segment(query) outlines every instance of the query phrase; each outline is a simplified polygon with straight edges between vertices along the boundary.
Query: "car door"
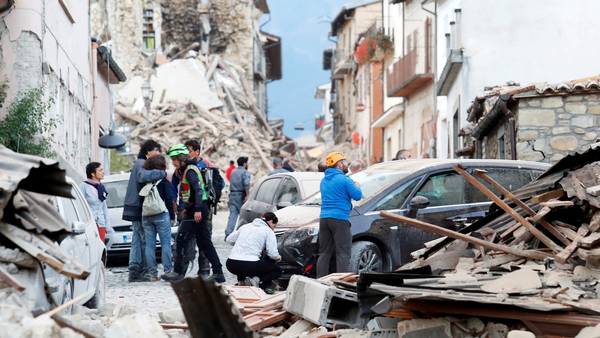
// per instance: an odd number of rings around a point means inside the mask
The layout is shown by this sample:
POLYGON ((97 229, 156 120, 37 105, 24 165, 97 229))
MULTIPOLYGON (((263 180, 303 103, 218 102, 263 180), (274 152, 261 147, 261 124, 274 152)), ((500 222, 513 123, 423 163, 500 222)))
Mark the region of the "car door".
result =
POLYGON ((74 285, 74 296, 80 295, 93 287, 98 274, 94 273, 97 268, 92 260, 92 240, 96 239, 97 231, 94 227, 96 226, 88 207, 84 203, 84 198, 79 190, 74 186, 72 193, 75 198, 69 201, 73 204, 80 229, 73 237, 77 251, 77 260, 82 266, 90 271, 90 276, 84 280, 75 280, 74 285))
POLYGON ((273 202, 279 187, 283 179, 282 177, 276 177, 272 178, 268 178, 261 182, 253 199, 246 202, 242 207, 242 213, 240 213, 240 219, 238 224, 243 224, 251 222, 255 218, 259 217, 264 213, 270 211, 274 211, 275 209, 273 202))
POLYGON ((288 177, 283 180, 283 181, 278 188, 273 203, 276 209, 280 209, 284 207, 293 205, 297 203, 301 200, 298 183, 292 178, 288 177))

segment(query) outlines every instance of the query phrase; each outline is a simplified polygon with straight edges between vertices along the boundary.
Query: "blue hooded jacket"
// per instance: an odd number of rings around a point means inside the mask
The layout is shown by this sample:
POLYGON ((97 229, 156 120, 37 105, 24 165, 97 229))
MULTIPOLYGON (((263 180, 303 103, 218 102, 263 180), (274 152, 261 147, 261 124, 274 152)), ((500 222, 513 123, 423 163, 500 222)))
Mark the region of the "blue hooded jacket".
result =
POLYGON ((360 200, 362 197, 362 193, 359 187, 347 176, 339 169, 335 168, 329 168, 325 171, 325 175, 320 184, 320 188, 322 199, 320 218, 332 218, 342 220, 348 220, 350 212, 352 208, 351 200, 360 200))

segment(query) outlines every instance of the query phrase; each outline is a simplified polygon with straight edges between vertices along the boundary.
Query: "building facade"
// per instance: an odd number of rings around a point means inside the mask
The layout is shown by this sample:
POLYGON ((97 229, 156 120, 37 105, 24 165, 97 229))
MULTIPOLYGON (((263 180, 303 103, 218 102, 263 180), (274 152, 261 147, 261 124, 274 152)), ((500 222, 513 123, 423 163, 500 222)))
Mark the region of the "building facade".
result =
MULTIPOLYGON (((557 82, 598 73, 596 61, 600 56, 600 46, 588 42, 600 40, 600 32, 592 27, 596 14, 600 9, 600 2, 589 0, 578 1, 576 5, 558 0, 532 0, 528 1, 510 0, 503 1, 483 0, 437 0, 437 62, 436 89, 439 99, 438 137, 440 141, 437 156, 441 158, 454 157, 463 144, 464 139, 459 135, 462 129, 468 126, 467 111, 473 99, 483 93, 485 88, 510 83, 523 84, 543 82, 557 82)), ((429 1, 430 6, 435 2, 429 1)))
MULTIPOLYGON (((0 119, 6 114, 6 108, 20 94, 34 88, 42 88, 51 105, 46 117, 54 121, 55 126, 46 137, 50 142, 57 158, 73 177, 77 179, 84 178, 84 165, 93 160, 103 162, 108 167, 107 151, 99 148, 98 141, 100 134, 108 131, 110 118, 110 91, 106 90, 108 85, 103 82, 102 73, 98 71, 97 50, 93 49, 90 37, 89 14, 89 4, 85 1, 67 1, 31 0, 15 2, 13 7, 0 14, 0 79, 7 81, 8 85, 6 103, 0 113, 0 119)), ((124 75, 118 70, 119 76, 113 75, 112 82, 121 80, 124 75)))

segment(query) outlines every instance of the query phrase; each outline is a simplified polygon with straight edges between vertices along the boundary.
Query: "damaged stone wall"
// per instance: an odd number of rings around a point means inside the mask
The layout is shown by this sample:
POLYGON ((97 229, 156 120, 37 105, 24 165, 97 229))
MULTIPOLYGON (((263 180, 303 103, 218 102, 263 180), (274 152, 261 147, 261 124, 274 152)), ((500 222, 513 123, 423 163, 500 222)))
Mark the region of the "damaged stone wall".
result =
POLYGON ((162 40, 166 43, 161 47, 166 51, 174 47, 180 50, 185 48, 195 42, 199 42, 202 37, 201 24, 199 19, 200 15, 199 7, 201 0, 171 0, 162 2, 161 7, 162 19, 163 19, 161 28, 162 32, 162 40))
POLYGON ((520 98, 518 108, 517 149, 518 159, 540 161, 553 163, 561 159, 570 152, 583 150, 590 144, 595 142, 599 135, 597 126, 600 125, 600 94, 580 95, 520 98))

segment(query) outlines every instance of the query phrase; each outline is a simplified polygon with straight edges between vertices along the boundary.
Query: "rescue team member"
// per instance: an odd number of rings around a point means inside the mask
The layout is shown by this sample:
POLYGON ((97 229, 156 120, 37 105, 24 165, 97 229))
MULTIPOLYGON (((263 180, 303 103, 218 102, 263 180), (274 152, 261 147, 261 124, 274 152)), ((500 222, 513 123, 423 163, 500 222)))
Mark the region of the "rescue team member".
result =
POLYGON ((132 167, 125 196, 122 219, 128 221, 132 221, 132 235, 131 246, 129 256, 129 282, 146 281, 144 277, 146 273, 147 268, 145 263, 144 250, 145 243, 144 238, 144 233, 142 225, 142 198, 138 195, 144 184, 150 182, 165 178, 167 172, 160 170, 147 170, 143 168, 146 159, 160 155, 161 151, 160 145, 155 140, 147 140, 141 146, 137 158, 132 167))
POLYGON ((330 274, 330 262, 334 252, 336 259, 336 268, 333 272, 351 272, 350 259, 352 242, 351 225, 348 219, 352 207, 351 200, 359 200, 363 197, 360 188, 346 175, 348 171, 348 163, 344 155, 340 152, 333 152, 327 155, 325 163, 327 167, 325 175, 320 184, 320 190, 322 198, 318 238, 319 250, 319 255, 317 263, 317 278, 330 274))
POLYGON ((237 275, 238 284, 249 286, 253 283, 247 280, 253 277, 257 277, 261 280, 259 285, 266 293, 270 294, 274 293, 274 285, 272 281, 278 278, 281 274, 281 270, 276 263, 281 260, 277 247, 276 237, 273 231, 278 221, 276 215, 271 212, 266 212, 261 218, 257 218, 251 223, 241 226, 227 237, 226 241, 234 246, 226 263, 227 269, 232 273, 237 275), (264 249, 267 257, 261 257, 264 249))
POLYGON ((104 170, 100 162, 90 162, 86 167, 86 174, 87 178, 80 187, 83 194, 90 207, 99 231, 100 238, 103 242, 108 232, 114 232, 110 226, 109 221, 107 202, 106 201, 108 193, 105 187, 101 182, 104 177, 104 170))
POLYGON ((272 160, 272 164, 274 169, 268 174, 269 176, 272 175, 280 173, 285 173, 290 172, 282 167, 283 163, 283 161, 282 159, 278 157, 274 157, 272 160))
POLYGON ((226 230, 225 231, 225 237, 229 236, 234 231, 240 211, 241 207, 248 198, 251 179, 251 175, 248 171, 248 157, 239 157, 237 160, 238 167, 232 172, 230 179, 230 192, 228 205, 229 209, 229 216, 226 230))
POLYGON ((189 158, 189 150, 182 144, 177 144, 170 147, 167 154, 171 159, 180 179, 178 188, 179 198, 183 205, 183 214, 178 230, 174 260, 174 270, 160 277, 168 281, 177 281, 183 279, 187 270, 188 261, 185 256, 186 247, 188 247, 190 241, 198 241, 199 247, 211 264, 213 273, 209 278, 219 283, 225 282, 221 264, 217 253, 211 239, 207 224, 209 209, 207 202, 208 195, 196 160, 189 158))

